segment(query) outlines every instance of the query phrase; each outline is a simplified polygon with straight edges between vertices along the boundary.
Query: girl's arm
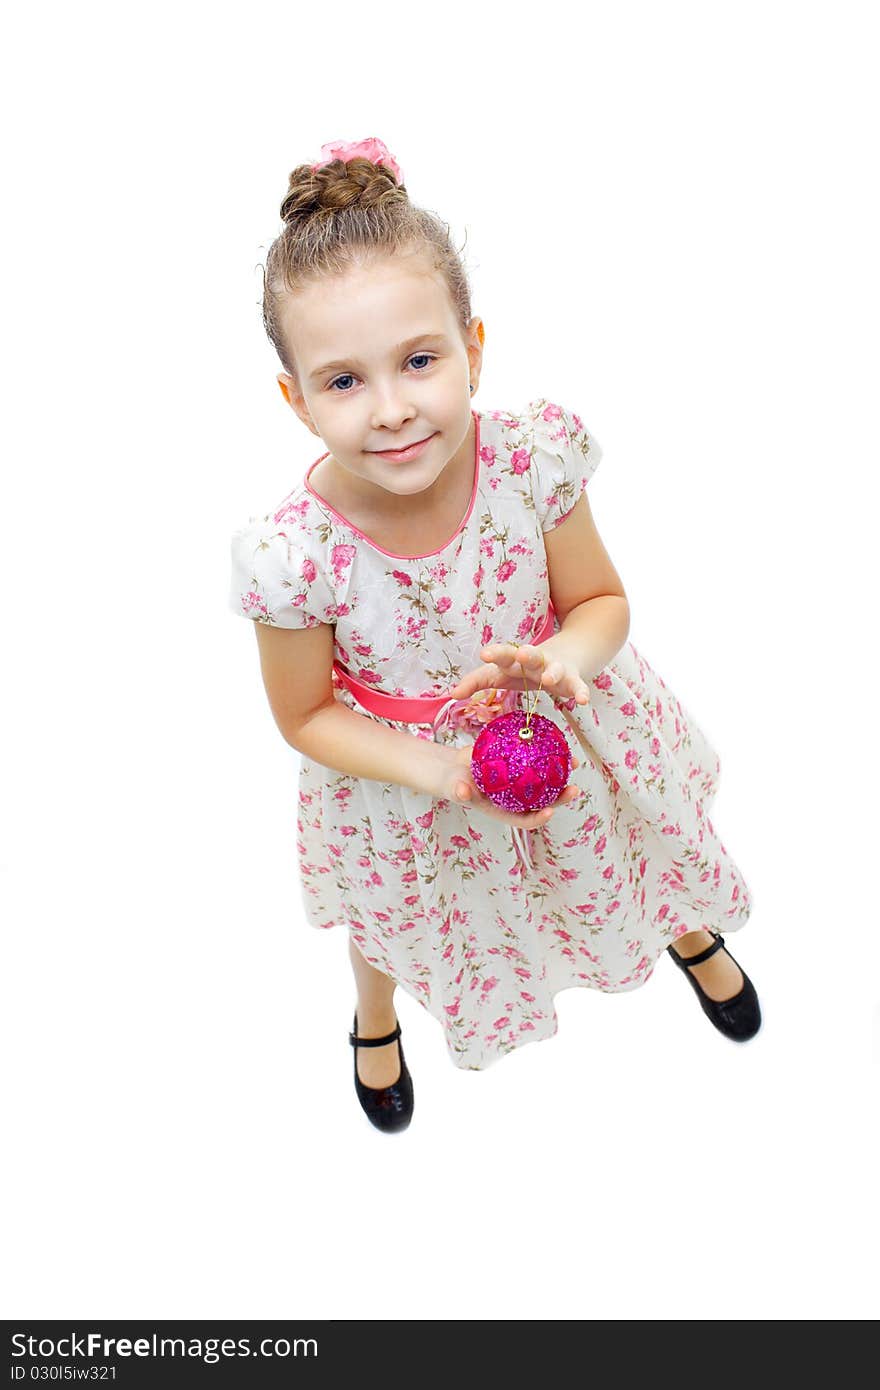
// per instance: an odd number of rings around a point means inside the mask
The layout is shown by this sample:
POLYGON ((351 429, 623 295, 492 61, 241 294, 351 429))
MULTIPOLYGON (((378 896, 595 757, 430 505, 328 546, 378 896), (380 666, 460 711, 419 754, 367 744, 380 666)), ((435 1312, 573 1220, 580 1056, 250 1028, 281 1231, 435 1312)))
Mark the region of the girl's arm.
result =
POLYGON ((560 631, 530 650, 545 653, 545 669, 549 669, 554 659, 572 664, 586 684, 593 680, 616 656, 626 641, 630 630, 630 612, 628 600, 624 595, 597 595, 577 605, 561 620, 560 631))
POLYGON ((446 796, 456 765, 455 749, 385 726, 355 712, 335 698, 331 677, 333 657, 333 627, 323 623, 311 628, 293 629, 281 628, 254 621, 263 680, 275 722, 286 742, 307 758, 336 771, 380 782, 393 782, 436 797, 446 796))
POLYGON ((540 645, 548 666, 554 658, 572 662, 588 684, 614 657, 626 641, 630 625, 630 609, 622 582, 598 532, 585 491, 573 509, 558 526, 544 533, 551 598, 560 622, 560 630, 540 645))
POLYGON ((393 782, 437 798, 449 795, 450 778, 455 769, 455 749, 390 728, 355 712, 333 697, 328 704, 323 705, 286 740, 305 756, 329 768, 355 776, 382 782, 393 782))

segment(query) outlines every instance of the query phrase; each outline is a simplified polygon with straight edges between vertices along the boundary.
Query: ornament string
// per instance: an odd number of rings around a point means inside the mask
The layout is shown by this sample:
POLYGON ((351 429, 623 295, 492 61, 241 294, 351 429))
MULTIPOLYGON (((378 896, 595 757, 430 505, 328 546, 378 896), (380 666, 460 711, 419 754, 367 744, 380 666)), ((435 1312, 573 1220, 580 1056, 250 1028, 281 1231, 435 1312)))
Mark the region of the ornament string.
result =
MULTIPOLYGON (((546 666, 546 656, 544 652, 540 652, 542 665, 540 674, 538 678, 538 686, 533 690, 534 700, 531 706, 527 708, 525 723, 519 731, 519 736, 525 741, 530 741, 533 735, 531 721, 539 703, 541 684, 546 666)), ((528 678, 523 670, 524 689, 523 693, 527 693, 529 689, 527 684, 528 678)))

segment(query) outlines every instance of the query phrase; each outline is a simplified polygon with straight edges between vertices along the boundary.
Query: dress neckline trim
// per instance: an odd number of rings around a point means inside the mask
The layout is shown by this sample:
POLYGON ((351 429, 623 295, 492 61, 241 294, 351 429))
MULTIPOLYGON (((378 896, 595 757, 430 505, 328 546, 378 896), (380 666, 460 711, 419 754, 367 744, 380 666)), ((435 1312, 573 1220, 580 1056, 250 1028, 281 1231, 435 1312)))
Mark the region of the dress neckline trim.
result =
POLYGON ((330 455, 327 450, 310 465, 305 475, 304 484, 307 490, 321 506, 331 513, 372 548, 393 559, 417 560, 430 558, 445 551, 465 528, 472 514, 478 490, 480 470, 480 413, 472 408, 471 415, 475 424, 474 459, 474 478, 471 496, 465 515, 453 535, 444 543, 434 551, 419 555, 407 555, 390 552, 373 540, 333 507, 313 489, 309 481, 310 476, 317 464, 330 455))

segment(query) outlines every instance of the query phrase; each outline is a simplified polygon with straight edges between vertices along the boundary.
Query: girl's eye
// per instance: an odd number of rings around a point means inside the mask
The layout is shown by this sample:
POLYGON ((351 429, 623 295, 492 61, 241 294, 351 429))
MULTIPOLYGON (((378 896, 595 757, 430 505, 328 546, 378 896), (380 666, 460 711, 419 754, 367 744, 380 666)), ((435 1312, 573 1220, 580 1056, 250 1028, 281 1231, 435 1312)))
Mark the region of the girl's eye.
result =
MULTIPOLYGON (((436 359, 435 354, 425 353, 418 353, 412 355, 408 362, 414 362, 420 359, 428 363, 436 359)), ((330 382, 328 389, 332 390, 341 382, 354 379, 353 374, 349 373, 345 373, 330 382)), ((334 393, 338 394, 348 394, 350 388, 344 388, 334 393)))

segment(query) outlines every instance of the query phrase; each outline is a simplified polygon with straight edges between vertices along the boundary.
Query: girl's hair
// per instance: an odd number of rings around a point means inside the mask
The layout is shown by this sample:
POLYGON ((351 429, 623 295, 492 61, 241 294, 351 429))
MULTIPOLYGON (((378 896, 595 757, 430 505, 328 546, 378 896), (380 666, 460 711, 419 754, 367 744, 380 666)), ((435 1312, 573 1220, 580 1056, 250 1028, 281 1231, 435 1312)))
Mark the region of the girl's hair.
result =
POLYGON ((283 336, 280 312, 285 294, 295 292, 325 275, 339 275, 356 265, 409 252, 424 252, 444 278, 464 338, 471 315, 470 290, 464 266, 451 240, 449 225, 431 212, 411 204, 406 189, 385 166, 358 155, 348 161, 335 159, 316 170, 303 163, 290 172, 288 190, 279 210, 286 226, 269 248, 265 270, 262 312, 265 329, 287 374, 296 379, 296 371, 283 336))

